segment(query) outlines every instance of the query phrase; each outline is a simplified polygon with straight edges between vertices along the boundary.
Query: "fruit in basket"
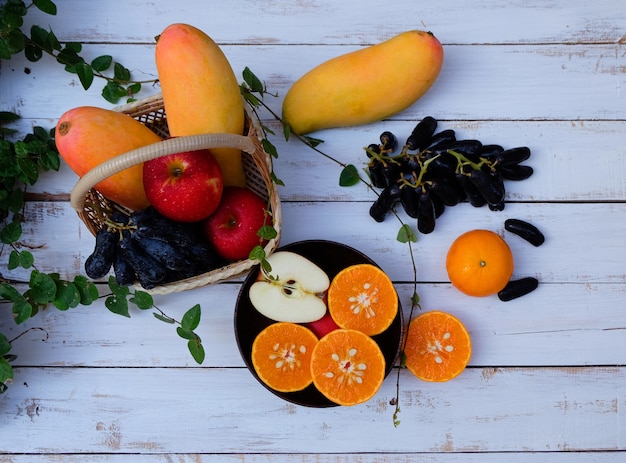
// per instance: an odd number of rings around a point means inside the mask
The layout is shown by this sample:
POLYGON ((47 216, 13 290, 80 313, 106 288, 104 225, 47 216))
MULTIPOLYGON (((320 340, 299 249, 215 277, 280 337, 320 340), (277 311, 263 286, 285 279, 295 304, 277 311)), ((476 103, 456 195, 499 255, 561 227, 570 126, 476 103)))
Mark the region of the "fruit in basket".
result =
MULTIPOLYGON (((155 54, 156 65, 171 137, 212 133, 222 133, 243 134, 245 118, 243 102, 240 92, 239 84, 227 58, 220 48, 206 33, 190 25, 177 23, 167 26, 157 38, 155 54)), ((225 185, 245 186, 246 182, 239 149, 221 148, 212 150, 222 170, 225 185)))
POLYGON ((195 222, 203 220, 210 216, 218 207, 223 191, 223 178, 219 165, 210 150, 195 150, 168 155, 153 159, 145 162, 143 168, 143 182, 146 194, 151 204, 159 213, 172 220, 183 222, 195 222))
POLYGON ((267 262, 272 266, 270 271, 260 270, 258 280, 251 285, 249 292, 249 297, 252 304, 260 313, 272 320, 297 323, 308 323, 320 319, 325 315, 327 308, 324 297, 330 283, 328 276, 323 270, 310 260, 298 254, 288 251, 278 251, 267 257, 267 262))
POLYGON ((311 372, 313 379, 313 383, 324 396, 336 404, 348 406, 359 404, 365 402, 374 396, 383 383, 386 365, 384 356, 378 344, 370 337, 360 331, 354 330, 339 329, 331 332, 319 340, 313 350, 311 361, 311 372))
POLYGON ((119 236, 117 232, 103 228, 96 233, 94 251, 88 257, 85 262, 85 271, 88 277, 94 279, 98 279, 103 277, 109 273, 115 259, 116 247, 119 240, 119 236))
POLYGON ((431 32, 412 30, 397 35, 381 43, 342 55, 329 60, 312 69, 297 80, 286 93, 282 108, 282 117, 294 133, 303 134, 327 128, 365 124, 381 120, 405 109, 417 101, 432 86, 439 74, 443 63, 443 46, 431 32))
POLYGON ((420 379, 433 382, 442 382, 450 380, 458 376, 466 367, 471 357, 472 349, 470 336, 466 328, 458 318, 450 314, 440 311, 429 311, 419 315, 412 320, 408 329, 404 351, 407 369, 420 379))
POLYGON ((312 383, 310 364, 314 346, 318 343, 318 339, 309 329, 295 323, 279 322, 270 325, 262 330, 254 339, 251 352, 251 359, 256 373, 265 384, 276 391, 285 392, 293 392, 303 390, 312 383))
MULTIPOLYGON (((116 111, 87 106, 80 106, 67 111, 58 120, 55 131, 55 142, 60 155, 72 170, 80 177, 104 162, 119 155, 160 141, 160 137, 145 126, 130 116, 116 111)), ((142 165, 138 164, 99 182, 94 188, 114 202, 134 210, 143 209, 149 205, 149 201, 144 191, 143 182, 142 165)))
POLYGON ((350 266, 343 269, 333 278, 328 291, 328 309, 334 321, 342 328, 357 330, 371 336, 379 334, 386 330, 396 317, 398 310, 398 297, 392 282, 382 269, 374 265, 365 263, 350 266))
POLYGON ((506 241, 494 231, 477 229, 466 232, 455 239, 448 251, 446 258, 446 269, 452 285, 465 294, 477 297, 483 297, 498 293, 506 286, 512 275, 514 267, 514 261, 512 253, 506 241))
POLYGON ((223 192, 221 201, 213 214, 205 220, 202 226, 206 237, 220 255, 227 260, 236 261, 246 259, 255 246, 263 244, 263 240, 259 237, 258 232, 266 223, 269 217, 266 213, 267 202, 253 191, 243 187, 227 186, 223 192))

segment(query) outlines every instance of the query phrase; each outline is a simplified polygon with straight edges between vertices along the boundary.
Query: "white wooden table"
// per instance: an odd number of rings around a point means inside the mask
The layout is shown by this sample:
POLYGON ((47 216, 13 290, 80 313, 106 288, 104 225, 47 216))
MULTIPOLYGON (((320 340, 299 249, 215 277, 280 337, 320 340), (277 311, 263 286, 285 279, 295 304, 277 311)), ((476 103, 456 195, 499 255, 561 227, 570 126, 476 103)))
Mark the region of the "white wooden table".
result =
MULTIPOLYGON (((416 28, 432 31, 444 45, 445 63, 438 81, 418 103, 389 120, 367 126, 318 132, 325 151, 343 161, 361 166, 364 147, 388 129, 405 138, 419 119, 429 114, 462 137, 510 146, 530 146, 535 173, 528 181, 507 183, 507 205, 501 213, 459 204, 441 217, 433 234, 421 236, 413 248, 418 260, 418 290, 424 310, 442 309, 458 316, 468 326, 475 349, 469 366, 460 377, 446 383, 423 383, 406 371, 400 372, 400 426, 392 426, 395 371, 372 400, 360 406, 321 409, 297 406, 277 398, 258 383, 244 366, 233 333, 233 311, 241 280, 158 298, 156 304, 175 317, 197 302, 203 309, 200 333, 207 352, 205 363, 197 366, 173 328, 136 309, 129 320, 110 313, 101 302, 62 313, 51 308, 19 327, 12 322, 7 305, 0 313, 1 330, 11 337, 30 327, 43 327, 49 338, 34 331, 14 342, 16 380, 0 398, 0 461, 16 463, 53 461, 80 462, 162 461, 329 462, 614 462, 626 459, 626 429, 623 412, 626 401, 626 255, 624 218, 626 213, 626 5, 620 0, 430 2, 394 1, 273 0, 268 2, 179 0, 172 2, 58 0, 58 17, 29 13, 29 24, 49 25, 62 41, 82 41, 87 57, 109 53, 131 69, 136 77, 154 78, 154 37, 172 22, 187 22, 203 29, 222 46, 238 76, 247 65, 279 96, 267 99, 277 112, 289 85, 308 69, 329 58, 416 28), (534 293, 511 302, 463 296, 448 283, 444 263, 446 249, 456 236, 474 227, 503 232, 504 219, 511 217, 532 221, 546 234, 546 243, 537 249, 510 234, 506 235, 516 259, 515 277, 536 276, 542 284, 534 293)), ((393 278, 408 316, 412 270, 406 246, 395 240, 398 222, 375 223, 367 213, 374 196, 364 186, 338 187, 339 168, 295 140, 287 143, 278 136, 272 139, 280 151, 275 170, 283 181, 283 244, 306 239, 329 239, 350 245, 369 255, 393 278)), ((70 278, 80 272, 94 241, 67 202, 77 177, 64 165, 60 172, 48 173, 30 190, 23 241, 33 247, 38 268, 70 278)), ((102 99, 98 82, 87 92, 51 58, 35 64, 16 58, 0 67, 0 109, 20 112, 25 133, 33 124, 51 128, 66 109, 81 105, 112 106, 102 99)), ((144 97, 160 89, 146 88, 144 97)))

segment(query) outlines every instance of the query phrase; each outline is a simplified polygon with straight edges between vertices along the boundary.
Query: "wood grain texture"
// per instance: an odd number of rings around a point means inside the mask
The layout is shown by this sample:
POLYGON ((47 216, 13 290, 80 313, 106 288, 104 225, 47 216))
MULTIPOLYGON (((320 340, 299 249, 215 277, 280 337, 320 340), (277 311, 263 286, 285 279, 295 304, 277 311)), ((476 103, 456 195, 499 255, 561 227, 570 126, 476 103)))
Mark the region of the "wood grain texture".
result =
MULTIPOLYGON (((6 303, 0 311, 0 329, 13 341, 16 379, 0 398, 0 462, 162 462, 345 463, 349 462, 500 463, 603 463, 621 461, 626 454, 623 414, 626 398, 626 317, 623 312, 626 283, 624 220, 626 213, 626 92, 626 8, 618 1, 481 0, 476 2, 354 1, 313 0, 144 2, 136 0, 90 2, 62 0, 57 17, 31 11, 24 26, 49 26, 62 41, 82 41, 87 59, 108 53, 130 68, 135 79, 155 79, 154 37, 171 22, 188 22, 205 30, 221 45, 238 77, 247 65, 278 95, 265 97, 270 107, 279 113, 283 96, 295 79, 323 60, 378 42, 410 28, 430 30, 442 41, 446 53, 442 74, 428 93, 409 109, 373 125, 320 131, 321 148, 341 162, 364 168, 363 148, 389 129, 403 142, 419 119, 429 114, 439 120, 439 129, 455 129, 459 138, 475 138, 507 147, 530 146, 535 174, 524 182, 507 182, 507 208, 497 213, 463 204, 446 210, 432 235, 421 235, 412 248, 416 260, 417 290, 423 310, 446 310, 463 320, 472 336, 473 353, 468 370, 451 382, 438 384, 421 382, 404 369, 400 373, 400 427, 392 426, 396 368, 372 401, 355 407, 313 409, 282 401, 262 387, 245 368, 232 325, 241 280, 155 298, 155 303, 170 316, 179 317, 196 302, 202 305, 202 322, 198 330, 208 355, 203 365, 196 365, 174 328, 155 319, 149 311, 131 310, 131 319, 110 314, 102 300, 63 313, 50 307, 23 325, 14 325, 6 303), (509 302, 464 296, 449 284, 444 265, 446 249, 457 235, 472 228, 488 228, 503 235, 515 254, 515 277, 536 276, 541 284, 534 293, 509 302), (538 249, 504 230, 504 219, 511 217, 531 221, 546 234, 546 242, 538 249)), ((367 254, 393 278, 408 320, 414 275, 407 246, 394 240, 401 224, 393 217, 378 225, 367 214, 375 195, 363 185, 346 188, 337 185, 341 167, 293 140, 283 141, 280 125, 262 110, 261 117, 276 133, 271 139, 280 152, 274 168, 286 186, 279 188, 283 205, 283 244, 309 239, 339 240, 367 254)), ((47 172, 28 192, 23 236, 19 245, 33 252, 38 268, 70 278, 79 273, 95 242, 67 202, 77 176, 64 164, 59 172, 47 172)), ((36 125, 51 128, 63 112, 78 105, 112 106, 100 97, 102 82, 96 81, 88 91, 49 56, 34 64, 20 57, 0 63, 0 110, 16 111, 23 117, 15 126, 23 135, 36 125)), ((26 281, 30 271, 1 269, 2 277, 26 281)), ((160 88, 147 84, 141 96, 155 94, 160 88)))

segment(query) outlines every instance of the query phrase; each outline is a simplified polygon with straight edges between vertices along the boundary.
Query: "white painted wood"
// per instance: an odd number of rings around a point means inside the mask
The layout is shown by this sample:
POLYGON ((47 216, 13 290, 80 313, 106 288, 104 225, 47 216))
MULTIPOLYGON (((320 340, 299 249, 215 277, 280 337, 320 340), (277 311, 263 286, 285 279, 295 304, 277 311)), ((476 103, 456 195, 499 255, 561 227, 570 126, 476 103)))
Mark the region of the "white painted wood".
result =
POLYGON ((624 368, 590 368, 468 369, 454 381, 443 384, 423 383, 403 371, 400 390, 401 424, 394 429, 389 401, 395 394, 395 379, 389 376, 371 402, 357 406, 316 409, 286 403, 266 390, 243 369, 113 368, 85 368, 19 369, 20 382, 8 392, 0 406, 2 421, 10 427, 11 440, 3 444, 4 450, 13 453, 240 453, 242 448, 257 453, 362 453, 365 446, 368 452, 421 453, 525 451, 536 452, 577 451, 592 448, 600 450, 623 450, 625 429, 619 425, 626 391, 624 368))
MULTIPOLYGON (((20 327, 13 324, 7 305, 0 306, 0 330, 11 338, 34 328, 14 342, 16 380, 0 398, 0 462, 224 461, 321 463, 414 461, 427 462, 612 462, 624 459, 623 415, 626 354, 624 206, 626 199, 625 40, 626 9, 616 0, 469 2, 357 2, 313 1, 151 2, 110 0, 88 4, 77 0, 62 0, 56 18, 33 12, 26 24, 50 25, 61 40, 83 41, 87 58, 109 53, 131 68, 136 78, 154 78, 154 38, 169 22, 186 21, 205 29, 221 44, 238 76, 247 65, 279 96, 266 101, 277 112, 290 83, 319 62, 413 28, 431 29, 444 44, 446 56, 442 74, 426 97, 389 120, 368 126, 320 131, 324 150, 342 162, 363 166, 362 147, 376 140, 382 130, 393 130, 402 141, 420 118, 430 114, 461 136, 509 146, 530 146, 535 175, 527 181, 507 184, 507 207, 499 214, 462 205, 450 209, 438 220, 437 229, 413 245, 417 263, 418 292, 424 310, 445 309, 461 318, 472 335, 473 353, 469 368, 457 379, 443 384, 423 383, 403 369, 400 388, 401 426, 393 428, 390 400, 395 394, 395 369, 373 401, 356 407, 318 410, 285 403, 264 389, 245 368, 234 337, 233 312, 241 280, 157 298, 155 303, 167 313, 178 318, 194 303, 202 304, 201 336, 208 355, 203 365, 196 365, 173 328, 134 308, 130 320, 109 313, 102 301, 62 313, 51 307, 20 327), (459 233, 479 226, 505 235, 516 257, 515 277, 536 275, 542 283, 536 292, 511 302, 463 296, 448 283, 443 262, 448 245, 459 233), (538 249, 503 231, 503 221, 510 216, 535 222, 546 235, 546 243, 538 249)), ((305 239, 329 239, 346 243, 368 254, 393 277, 408 319, 412 289, 412 268, 406 246, 394 241, 400 223, 391 218, 379 225, 367 216, 374 195, 363 186, 338 187, 339 167, 296 142, 272 137, 280 154, 275 171, 283 180, 283 244, 305 239)), ((80 272, 94 241, 68 205, 68 194, 77 178, 64 164, 59 173, 46 173, 29 192, 23 243, 35 252, 37 267, 70 278, 80 272)), ((16 126, 24 133, 34 125, 52 127, 64 110, 80 105, 112 106, 100 97, 100 81, 87 92, 51 58, 34 64, 21 58, 0 62, 0 110, 14 110, 24 117, 16 126)), ((1 268, 1 276, 27 280, 29 272, 1 268)), ((280 134, 280 127, 263 111, 261 117, 280 134)), ((147 86, 143 96, 159 91, 147 86)))

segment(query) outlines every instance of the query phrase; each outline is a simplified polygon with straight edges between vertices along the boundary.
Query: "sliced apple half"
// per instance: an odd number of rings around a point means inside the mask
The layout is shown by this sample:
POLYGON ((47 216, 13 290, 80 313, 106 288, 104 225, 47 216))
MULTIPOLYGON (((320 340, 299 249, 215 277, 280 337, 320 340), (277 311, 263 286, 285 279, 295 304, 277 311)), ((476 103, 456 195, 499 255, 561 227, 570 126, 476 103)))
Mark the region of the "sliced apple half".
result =
POLYGON ((249 297, 252 304, 261 314, 275 321, 299 323, 308 323, 321 319, 327 311, 327 307, 323 298, 330 285, 330 281, 326 273, 317 265, 301 255, 288 251, 279 251, 270 255, 267 259, 271 267, 270 274, 260 271, 259 280, 252 284, 249 293, 249 297))

